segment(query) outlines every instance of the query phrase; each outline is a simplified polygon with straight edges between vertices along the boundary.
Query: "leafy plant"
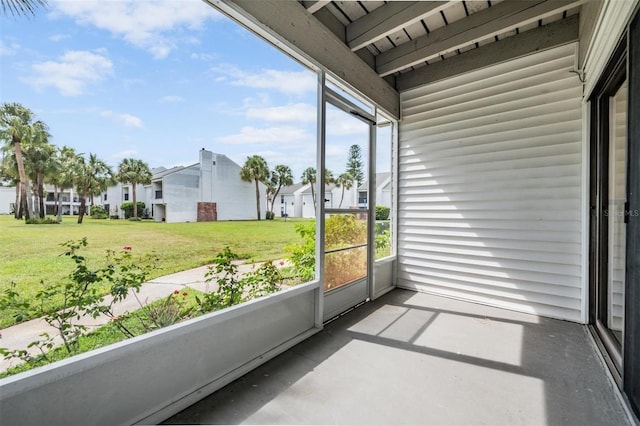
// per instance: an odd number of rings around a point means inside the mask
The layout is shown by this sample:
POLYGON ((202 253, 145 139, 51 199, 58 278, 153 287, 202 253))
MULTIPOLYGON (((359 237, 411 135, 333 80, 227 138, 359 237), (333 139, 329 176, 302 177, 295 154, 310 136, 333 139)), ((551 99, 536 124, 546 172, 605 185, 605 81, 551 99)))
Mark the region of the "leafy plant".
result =
POLYGON ((378 220, 388 220, 390 215, 390 209, 389 207, 376 205, 375 210, 375 219, 378 220))
MULTIPOLYGON (((14 318, 18 322, 26 318, 39 317, 56 330, 62 340, 64 348, 69 355, 79 352, 78 339, 89 329, 78 322, 82 317, 96 318, 102 314, 112 319, 116 317, 113 311, 114 304, 123 300, 131 290, 138 291, 141 285, 147 278, 147 268, 131 259, 131 247, 125 246, 122 253, 108 251, 107 256, 108 261, 105 267, 91 270, 86 259, 79 251, 88 245, 87 238, 77 241, 68 241, 61 244, 66 250, 61 254, 73 260, 75 267, 65 280, 47 284, 41 280, 41 289, 36 292, 33 302, 21 297, 13 284, 0 295, 0 308, 15 311, 14 318), (111 286, 111 297, 109 303, 103 304, 104 296, 100 293, 99 283, 108 282, 111 286), (60 306, 50 303, 52 299, 61 299, 64 303, 60 306)), ((41 354, 34 358, 27 350, 10 350, 0 347, 0 352, 6 359, 17 358, 29 363, 33 363, 47 357, 46 353, 54 347, 54 338, 45 333, 29 344, 28 348, 37 347, 41 354)), ((120 330, 127 336, 133 336, 132 332, 124 327, 120 330)))
POLYGON ((157 303, 148 304, 143 307, 144 319, 140 316, 139 318, 145 330, 149 331, 175 324, 183 320, 189 316, 193 310, 193 307, 188 305, 184 299, 189 295, 186 291, 181 292, 176 289, 172 294, 162 299, 157 303))
POLYGON ((264 262, 257 270, 251 271, 240 277, 238 271, 238 267, 233 261, 238 257, 226 246, 216 257, 205 275, 207 284, 215 280, 217 286, 213 291, 204 295, 202 299, 196 296, 196 302, 198 303, 200 312, 205 313, 225 308, 278 291, 282 283, 282 277, 276 267, 270 262, 264 262))
POLYGON ((104 208, 104 207, 97 205, 95 205, 91 207, 91 218, 96 219, 105 219, 108 217, 108 213, 104 208))
MULTIPOLYGON (((128 202, 124 202, 120 205, 120 209, 124 212, 125 218, 126 219, 133 217, 133 202, 127 201, 128 202)), ((142 212, 145 207, 145 203, 141 201, 137 201, 137 211, 138 211, 142 212)))
POLYGON ((309 281, 313 279, 315 275, 315 241, 316 229, 315 220, 305 224, 296 224, 295 229, 302 239, 301 243, 292 244, 285 247, 287 253, 292 266, 293 274, 298 276, 304 281, 309 281))

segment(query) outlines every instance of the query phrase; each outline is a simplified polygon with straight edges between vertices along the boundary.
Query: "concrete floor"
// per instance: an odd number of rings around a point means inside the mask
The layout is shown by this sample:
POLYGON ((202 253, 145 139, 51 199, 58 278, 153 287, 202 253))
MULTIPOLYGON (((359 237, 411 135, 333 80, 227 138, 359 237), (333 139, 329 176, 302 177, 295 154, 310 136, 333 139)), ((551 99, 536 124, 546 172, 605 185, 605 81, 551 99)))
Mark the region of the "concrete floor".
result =
POLYGON ((166 424, 312 424, 517 425, 630 425, 616 390, 597 354, 584 326, 410 291, 395 290, 376 301, 366 304, 326 326, 324 330, 236 381, 167 420, 166 424))

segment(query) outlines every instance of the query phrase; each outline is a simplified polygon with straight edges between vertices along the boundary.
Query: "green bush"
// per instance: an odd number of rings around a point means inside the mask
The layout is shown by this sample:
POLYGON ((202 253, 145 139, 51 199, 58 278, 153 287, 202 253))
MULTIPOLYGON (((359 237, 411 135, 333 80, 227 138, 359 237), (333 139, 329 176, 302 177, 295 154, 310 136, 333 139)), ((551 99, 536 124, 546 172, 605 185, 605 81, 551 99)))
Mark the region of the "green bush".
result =
MULTIPOLYGON (((131 202, 123 202, 120 207, 122 211, 123 211, 125 215, 125 219, 127 219, 133 216, 133 203, 131 202)), ((145 203, 140 201, 137 201, 137 209, 138 215, 142 215, 142 213, 145 207, 145 203)))
POLYGON ((28 224, 34 224, 38 225, 47 224, 59 224, 59 223, 56 218, 48 217, 43 218, 35 217, 36 218, 31 218, 26 220, 25 223, 28 224))
POLYGON ((131 221, 141 221, 143 220, 139 217, 129 217, 128 220, 131 221))
POLYGON ((274 220, 275 216, 275 213, 270 211, 267 211, 265 214, 265 219, 268 220, 274 220))
POLYGON ((390 208, 385 206, 376 206, 375 209, 375 219, 378 220, 388 220, 389 218, 390 212, 390 208))
POLYGON ((108 217, 108 213, 104 208, 104 207, 97 205, 93 206, 92 206, 90 211, 91 213, 91 218, 96 219, 107 219, 108 217))

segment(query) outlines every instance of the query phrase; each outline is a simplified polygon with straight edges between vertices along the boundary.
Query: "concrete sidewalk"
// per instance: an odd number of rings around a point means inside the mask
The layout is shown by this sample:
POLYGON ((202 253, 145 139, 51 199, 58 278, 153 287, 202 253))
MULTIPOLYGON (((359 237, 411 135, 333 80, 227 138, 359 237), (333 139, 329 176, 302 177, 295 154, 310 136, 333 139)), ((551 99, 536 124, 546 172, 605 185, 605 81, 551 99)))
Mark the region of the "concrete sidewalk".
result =
MULTIPOLYGON (((202 266, 196 268, 156 278, 142 284, 139 292, 135 294, 130 293, 126 299, 114 305, 114 314, 120 315, 140 309, 140 302, 146 304, 167 296, 176 290, 181 292, 187 289, 195 289, 204 292, 212 291, 216 285, 215 280, 209 283, 205 282, 205 275, 208 270, 208 266, 202 266)), ((0 330, 0 347, 12 350, 28 349, 32 354, 38 353, 37 348, 27 348, 31 342, 41 339, 41 333, 47 333, 52 336, 57 336, 57 330, 49 325, 42 319, 34 319, 0 330)), ((81 318, 78 323, 93 329, 107 324, 109 320, 108 316, 103 315, 96 318, 86 317, 81 318)), ((19 359, 6 360, 0 356, 0 373, 11 367, 22 363, 19 359)), ((257 268, 261 263, 254 264, 238 264, 238 273, 242 275, 257 268)), ((55 340, 56 344, 62 344, 62 339, 58 336, 55 340)), ((276 267, 281 267, 280 260, 273 262, 276 267)), ((103 302, 108 303, 110 296, 106 296, 103 302)))

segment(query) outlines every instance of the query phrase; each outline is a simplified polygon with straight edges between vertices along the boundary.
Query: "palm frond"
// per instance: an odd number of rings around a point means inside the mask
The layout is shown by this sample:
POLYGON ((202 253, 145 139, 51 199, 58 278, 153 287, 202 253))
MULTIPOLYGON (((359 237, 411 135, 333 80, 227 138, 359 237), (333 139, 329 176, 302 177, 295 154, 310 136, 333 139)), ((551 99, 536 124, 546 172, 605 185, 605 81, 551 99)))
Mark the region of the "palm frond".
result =
POLYGON ((34 15, 38 8, 43 8, 47 6, 47 0, 0 0, 0 4, 4 15, 7 16, 10 14, 15 17, 19 16, 34 15))

